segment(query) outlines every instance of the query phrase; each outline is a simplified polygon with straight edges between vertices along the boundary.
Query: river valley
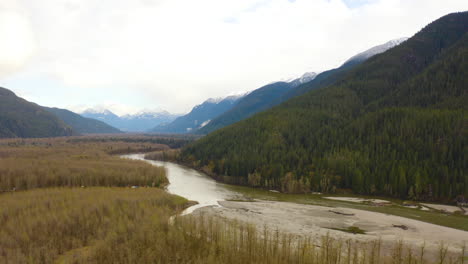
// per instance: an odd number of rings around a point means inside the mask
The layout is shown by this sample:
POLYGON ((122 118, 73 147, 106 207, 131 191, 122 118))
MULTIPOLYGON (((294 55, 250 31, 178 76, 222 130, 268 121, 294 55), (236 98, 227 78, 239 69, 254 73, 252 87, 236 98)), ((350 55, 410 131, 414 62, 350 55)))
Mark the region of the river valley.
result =
POLYGON ((121 157, 139 160, 143 160, 156 166, 162 166, 166 168, 168 178, 170 183, 166 189, 171 193, 176 194, 199 203, 185 210, 183 214, 205 215, 251 223, 261 229, 266 227, 271 230, 276 230, 299 237, 309 237, 313 239, 319 239, 327 234, 334 238, 349 239, 364 243, 381 239, 383 251, 390 250, 395 241, 401 240, 412 248, 416 250, 424 244, 428 254, 436 254, 442 243, 448 248, 449 253, 458 253, 462 245, 468 242, 468 233, 465 226, 468 221, 468 217, 435 210, 430 207, 413 206, 407 207, 403 206, 394 200, 375 200, 359 198, 341 198, 325 197, 320 194, 307 194, 299 195, 285 194, 246 187, 232 186, 216 182, 208 176, 195 170, 170 162, 144 160, 144 154, 130 154, 121 157), (349 231, 355 228, 361 232, 355 233, 349 231), (440 225, 434 223, 448 223, 440 225))

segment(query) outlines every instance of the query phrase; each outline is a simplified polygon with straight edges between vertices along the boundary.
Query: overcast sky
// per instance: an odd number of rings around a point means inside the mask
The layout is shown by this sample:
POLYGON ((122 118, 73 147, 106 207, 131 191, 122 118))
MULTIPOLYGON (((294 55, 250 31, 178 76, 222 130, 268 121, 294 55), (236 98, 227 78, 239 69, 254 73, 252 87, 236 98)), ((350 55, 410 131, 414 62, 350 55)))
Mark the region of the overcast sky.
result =
POLYGON ((468 0, 98 0, 0 0, 0 86, 10 89, 26 99, 43 105, 61 107, 76 110, 91 106, 105 106, 120 114, 146 109, 164 109, 172 112, 183 113, 210 97, 219 97, 255 89, 273 81, 311 71, 321 71, 336 67, 355 54, 395 38, 410 37, 431 21, 451 12, 468 10, 468 0))

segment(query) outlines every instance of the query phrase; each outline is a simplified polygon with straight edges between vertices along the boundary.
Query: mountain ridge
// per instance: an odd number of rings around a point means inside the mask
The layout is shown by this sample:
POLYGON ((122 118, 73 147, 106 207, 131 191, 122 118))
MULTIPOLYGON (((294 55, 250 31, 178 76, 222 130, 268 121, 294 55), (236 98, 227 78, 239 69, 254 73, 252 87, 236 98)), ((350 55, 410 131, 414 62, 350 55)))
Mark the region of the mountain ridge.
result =
POLYGON ((230 109, 235 105, 246 95, 244 94, 240 95, 233 95, 222 98, 210 98, 206 100, 202 103, 193 107, 191 111, 185 115, 176 118, 173 122, 155 127, 150 131, 157 133, 190 133, 208 124, 213 119, 222 114, 230 109))
POLYGON ((407 199, 448 201, 458 195, 468 195, 467 170, 463 147, 468 144, 466 130, 467 115, 468 37, 468 12, 450 14, 431 23, 402 44, 367 60, 330 84, 295 97, 275 107, 212 133, 184 148, 180 157, 185 162, 214 174, 231 176, 225 178, 234 183, 279 190, 287 192, 304 192, 311 191, 334 192, 338 189, 350 189, 360 194, 384 195, 407 199))
POLYGON ((90 108, 92 109, 87 109, 81 112, 81 116, 98 120, 102 121, 109 125, 117 128, 120 130, 127 132, 146 132, 151 129, 156 125, 168 123, 174 120, 179 115, 172 114, 166 111, 153 112, 149 111, 141 111, 134 114, 128 114, 120 116, 116 115, 111 111, 107 109, 94 109, 90 108))
POLYGON ((66 109, 62 109, 53 107, 42 107, 47 111, 52 113, 55 115, 61 120, 71 127, 75 132, 82 134, 105 134, 122 133, 121 131, 101 121, 90 118, 83 117, 80 115, 66 109))
POLYGON ((290 79, 284 81, 274 82, 259 88, 251 92, 238 102, 238 104, 195 132, 198 134, 206 134, 249 117, 257 113, 271 108, 293 97, 298 96, 312 90, 320 88, 329 85, 343 77, 349 70, 370 58, 402 43, 406 38, 399 38, 401 39, 392 40, 380 45, 373 47, 350 58, 338 68, 326 71, 318 74, 314 72, 307 72, 300 76, 290 79))
POLYGON ((15 137, 27 138, 38 137, 36 138, 49 137, 55 137, 76 135, 77 133, 69 126, 53 114, 45 110, 40 106, 36 104, 19 97, 13 92, 0 86, 0 138, 17 138, 15 137))

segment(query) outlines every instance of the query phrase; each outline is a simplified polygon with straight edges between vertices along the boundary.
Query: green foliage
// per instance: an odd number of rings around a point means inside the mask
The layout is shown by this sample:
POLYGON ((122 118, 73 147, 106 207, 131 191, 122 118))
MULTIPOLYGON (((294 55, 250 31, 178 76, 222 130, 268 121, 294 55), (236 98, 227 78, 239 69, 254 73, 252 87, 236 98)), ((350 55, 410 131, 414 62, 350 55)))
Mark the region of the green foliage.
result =
POLYGON ((468 110, 467 106, 468 50, 468 12, 447 15, 432 23, 404 43, 357 66, 331 85, 294 98, 276 107, 213 133, 184 148, 180 156, 181 160, 197 167, 213 164, 214 173, 237 177, 247 184, 252 172, 261 175, 260 179, 255 178, 255 186, 298 192, 304 189, 325 192, 334 192, 337 188, 352 189, 355 193, 385 195, 412 199, 449 201, 458 195, 468 196, 468 164, 466 158, 468 110), (292 188, 290 182, 303 183, 301 188, 292 188))

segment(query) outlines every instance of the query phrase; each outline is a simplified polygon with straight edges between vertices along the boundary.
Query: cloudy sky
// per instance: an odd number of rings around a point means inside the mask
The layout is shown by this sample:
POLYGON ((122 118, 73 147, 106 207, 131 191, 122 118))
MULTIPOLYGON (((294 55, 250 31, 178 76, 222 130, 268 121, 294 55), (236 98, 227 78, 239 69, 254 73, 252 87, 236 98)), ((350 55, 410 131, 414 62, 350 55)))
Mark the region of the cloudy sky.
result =
POLYGON ((448 13, 468 10, 468 0, 202 0, 0 0, 0 86, 11 89, 24 98, 46 106, 55 106, 77 110, 91 106, 105 106, 120 114, 146 109, 163 109, 178 113, 186 112, 209 97, 219 97, 251 90, 273 81, 311 71, 322 71, 338 66, 352 55, 392 39, 413 35, 428 23, 448 13))

